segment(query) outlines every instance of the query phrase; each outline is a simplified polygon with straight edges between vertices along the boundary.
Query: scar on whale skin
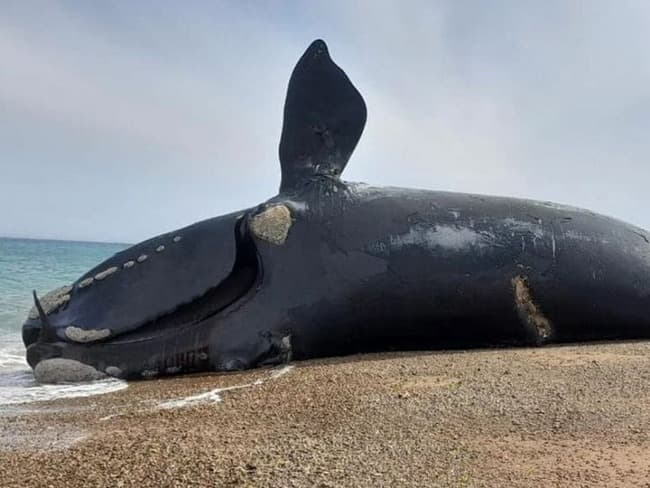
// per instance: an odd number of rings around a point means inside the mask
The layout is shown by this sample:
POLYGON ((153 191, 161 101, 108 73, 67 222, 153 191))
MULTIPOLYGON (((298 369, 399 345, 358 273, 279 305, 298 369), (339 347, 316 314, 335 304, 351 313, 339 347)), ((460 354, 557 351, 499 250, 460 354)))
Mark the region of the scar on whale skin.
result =
POLYGON ((523 323, 532 330, 535 335, 535 340, 537 345, 544 345, 551 337, 553 332, 553 328, 551 323, 544 315, 540 309, 539 305, 535 303, 532 297, 528 283, 525 277, 520 276, 516 276, 512 281, 515 303, 519 315, 523 323))
POLYGON ((250 223, 250 229, 259 238, 276 245, 282 245, 286 240, 290 228, 292 224, 291 214, 288 208, 283 205, 277 205, 269 208, 251 218, 250 223))
MULTIPOLYGON (((73 288, 67 285, 51 291, 43 296, 40 300, 41 305, 46 315, 48 315, 56 311, 70 300, 70 292, 73 288)), ((29 319, 38 319, 39 315, 35 306, 33 306, 29 313, 29 319)))

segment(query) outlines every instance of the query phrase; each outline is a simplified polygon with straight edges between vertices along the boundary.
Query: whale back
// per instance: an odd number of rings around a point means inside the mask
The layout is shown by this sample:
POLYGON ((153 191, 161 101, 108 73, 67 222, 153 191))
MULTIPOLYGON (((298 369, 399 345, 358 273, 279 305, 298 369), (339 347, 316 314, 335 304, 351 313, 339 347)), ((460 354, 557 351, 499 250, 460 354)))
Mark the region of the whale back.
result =
POLYGON ((345 167, 361 136, 365 125, 367 113, 364 100, 347 76, 331 59, 326 45, 322 40, 316 40, 308 48, 298 62, 292 73, 288 87, 284 110, 284 118, 279 151, 282 173, 281 192, 289 191, 315 176, 338 177, 345 167))

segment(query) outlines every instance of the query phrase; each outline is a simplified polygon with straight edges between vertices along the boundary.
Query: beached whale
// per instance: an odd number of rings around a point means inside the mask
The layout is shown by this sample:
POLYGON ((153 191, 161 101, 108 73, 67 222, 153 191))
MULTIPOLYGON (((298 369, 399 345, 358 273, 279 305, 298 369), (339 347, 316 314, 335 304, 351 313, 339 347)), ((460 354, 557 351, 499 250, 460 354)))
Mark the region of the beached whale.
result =
POLYGON ((378 188, 339 179, 362 133, 367 118, 364 100, 341 69, 331 60, 325 43, 316 40, 301 57, 289 81, 280 148, 282 177, 279 195, 255 207, 203 221, 153 238, 116 254, 70 284, 38 299, 23 328, 28 361, 40 381, 67 381, 93 379, 106 375, 130 379, 199 371, 230 371, 302 359, 372 351, 492 345, 543 345, 548 343, 650 337, 650 234, 636 227, 586 210, 537 201, 401 188, 378 188))

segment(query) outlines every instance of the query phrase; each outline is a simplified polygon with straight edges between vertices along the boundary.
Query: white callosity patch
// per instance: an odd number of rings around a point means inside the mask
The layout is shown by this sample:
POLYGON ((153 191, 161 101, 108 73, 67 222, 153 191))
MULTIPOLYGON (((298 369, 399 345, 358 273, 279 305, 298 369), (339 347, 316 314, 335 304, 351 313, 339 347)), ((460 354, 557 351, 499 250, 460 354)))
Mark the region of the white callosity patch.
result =
POLYGON ((286 205, 276 205, 266 209, 260 213, 252 217, 249 224, 252 232, 259 238, 276 245, 282 245, 286 240, 290 228, 292 224, 291 214, 286 205))
POLYGON ((79 282, 77 286, 80 289, 82 289, 86 287, 91 285, 94 281, 94 279, 93 277, 89 277, 79 282))
POLYGON ((182 240, 182 236, 176 235, 178 236, 174 236, 172 240, 175 243, 177 243, 181 241, 182 240))
POLYGON ((156 252, 159 253, 165 250, 165 246, 164 245, 160 245, 156 248, 156 252))
POLYGON ((135 265, 135 261, 131 260, 124 263, 123 266, 124 269, 128 269, 134 266, 135 265))
POLYGON ((99 273, 98 273, 94 276, 95 280, 100 281, 117 272, 118 268, 116 267, 111 267, 99 273))
POLYGON ((146 254, 142 254, 137 258, 137 262, 140 263, 141 263, 148 259, 148 256, 146 254))
POLYGON ((72 326, 68 326, 65 330, 65 334, 67 338, 75 342, 84 343, 93 342, 101 340, 110 336, 111 332, 110 329, 99 329, 95 330, 91 329, 83 329, 78 327, 72 326))
MULTIPOLYGON (((57 310, 71 299, 69 294, 73 287, 66 285, 49 292, 39 299, 41 305, 45 314, 49 314, 57 310)), ((39 315, 35 306, 33 306, 29 313, 29 319, 38 319, 39 315)))
POLYGON ((436 225, 431 227, 420 225, 411 228, 404 234, 389 236, 388 240, 375 243, 370 246, 371 250, 383 254, 399 251, 406 247, 413 246, 431 250, 440 249, 457 252, 486 248, 494 244, 497 238, 492 234, 487 232, 479 232, 471 228, 462 226, 436 225))
POLYGON ((266 378, 261 378, 249 383, 214 389, 203 393, 182 398, 167 401, 160 404, 158 408, 165 409, 170 409, 191 406, 208 403, 217 403, 222 401, 221 393, 229 391, 237 390, 261 385, 270 380, 277 379, 290 371, 295 367, 288 365, 271 372, 266 378))
POLYGON ((37 382, 42 383, 54 383, 83 382, 99 380, 105 378, 106 375, 89 365, 74 360, 61 358, 54 358, 40 361, 34 369, 34 376, 37 382))

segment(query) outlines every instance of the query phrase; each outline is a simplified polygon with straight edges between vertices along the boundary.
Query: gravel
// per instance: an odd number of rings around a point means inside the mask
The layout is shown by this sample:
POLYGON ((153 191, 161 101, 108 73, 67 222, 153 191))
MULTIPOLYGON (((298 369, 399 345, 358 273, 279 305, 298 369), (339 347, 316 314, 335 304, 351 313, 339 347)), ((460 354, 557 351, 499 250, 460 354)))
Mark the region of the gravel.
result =
POLYGON ((101 396, 28 405, 22 414, 0 415, 0 460, 3 487, 150 486, 378 487, 398 486, 467 487, 608 486, 650 487, 650 342, 543 347, 539 348, 381 354, 296 363, 295 368, 280 375, 261 370, 244 373, 203 375, 133 383, 125 390, 101 396), (188 402, 186 407, 161 409, 160 405, 173 399, 199 395, 206 402, 188 402), (206 394, 218 388, 219 395, 206 394))

